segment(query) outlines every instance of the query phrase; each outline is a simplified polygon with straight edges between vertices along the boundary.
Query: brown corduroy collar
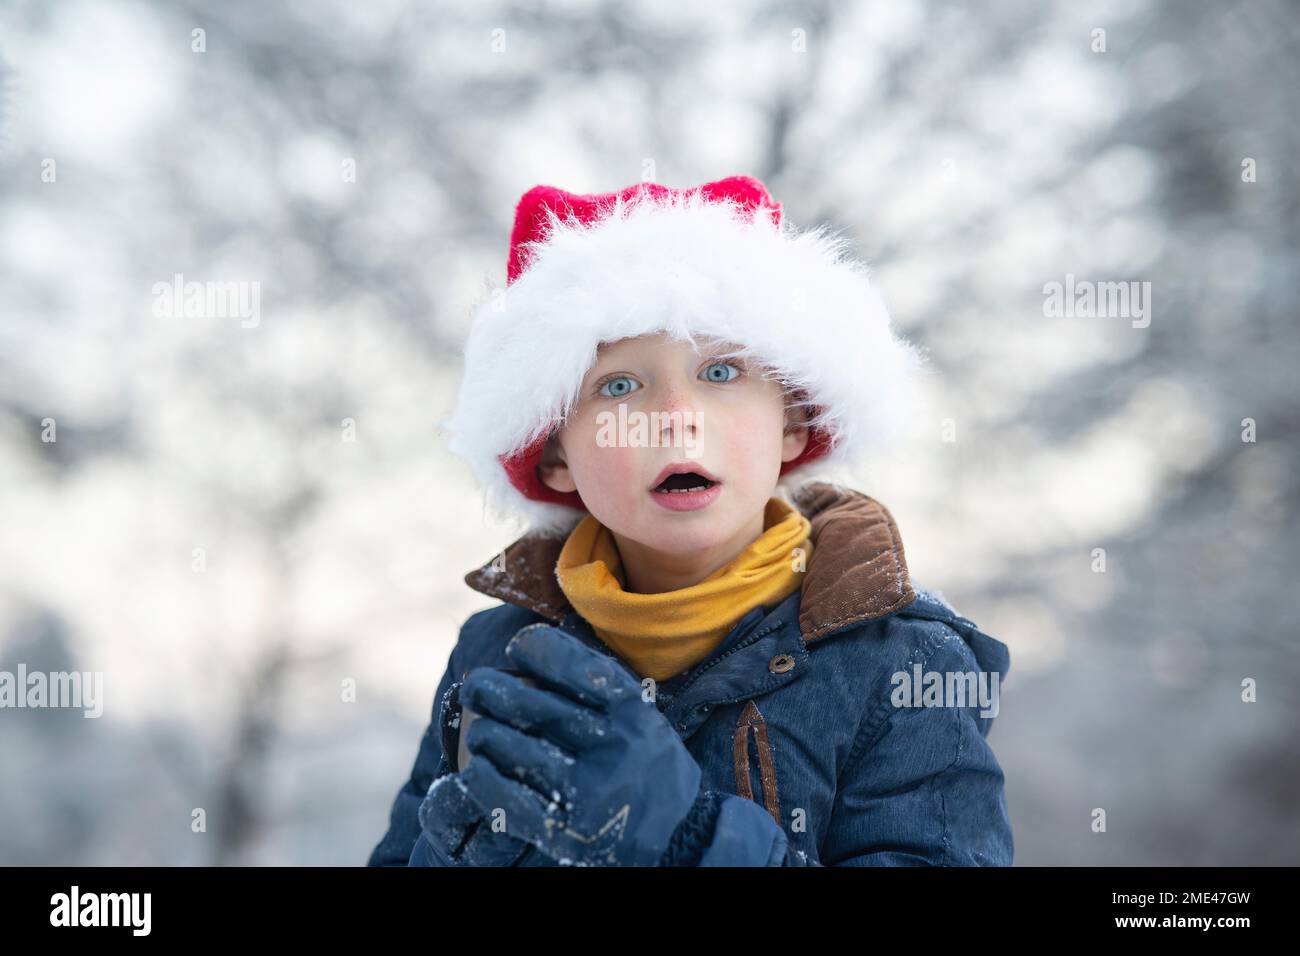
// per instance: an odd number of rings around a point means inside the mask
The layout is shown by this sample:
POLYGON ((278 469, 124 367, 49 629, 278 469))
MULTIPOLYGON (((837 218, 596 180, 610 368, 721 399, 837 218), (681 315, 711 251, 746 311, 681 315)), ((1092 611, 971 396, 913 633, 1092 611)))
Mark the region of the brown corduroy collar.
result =
MULTIPOLYGON (((806 643, 864 621, 883 616, 909 604, 915 599, 898 530, 891 514, 880 502, 858 491, 827 482, 809 482, 794 494, 794 504, 810 520, 813 545, 800 598, 800 633, 806 643)), ((559 624, 572 608, 555 577, 556 563, 566 537, 525 534, 491 560, 464 575, 465 583, 482 594, 532 610, 559 624)))

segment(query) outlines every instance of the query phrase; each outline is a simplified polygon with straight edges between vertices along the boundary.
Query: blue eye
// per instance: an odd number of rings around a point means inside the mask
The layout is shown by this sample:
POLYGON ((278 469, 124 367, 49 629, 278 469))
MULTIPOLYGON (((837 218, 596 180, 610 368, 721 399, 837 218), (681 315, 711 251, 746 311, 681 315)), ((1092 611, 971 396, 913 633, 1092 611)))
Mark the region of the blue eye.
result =
POLYGON ((620 375, 606 380, 602 383, 598 389, 598 394, 608 397, 623 397, 630 393, 633 389, 621 390, 611 393, 606 391, 606 387, 619 382, 634 382, 629 376, 620 375))
MULTIPOLYGON (((625 375, 614 375, 603 380, 595 389, 597 395, 610 398, 620 398, 625 397, 641 386, 632 377, 625 375)), ((706 380, 718 384, 730 382, 741 376, 742 370, 737 364, 726 361, 718 361, 710 364, 702 374, 708 376, 706 380), (717 374, 713 374, 715 369, 722 369, 721 377, 717 374), (728 375, 725 370, 731 370, 735 374, 728 375)))
POLYGON ((705 374, 709 376, 708 380, 712 382, 724 383, 733 380, 741 374, 740 369, 735 365, 729 362, 719 361, 711 364, 705 369, 705 374), (729 368, 735 371, 735 376, 724 378, 718 378, 710 374, 715 368, 720 368, 725 369, 729 368))

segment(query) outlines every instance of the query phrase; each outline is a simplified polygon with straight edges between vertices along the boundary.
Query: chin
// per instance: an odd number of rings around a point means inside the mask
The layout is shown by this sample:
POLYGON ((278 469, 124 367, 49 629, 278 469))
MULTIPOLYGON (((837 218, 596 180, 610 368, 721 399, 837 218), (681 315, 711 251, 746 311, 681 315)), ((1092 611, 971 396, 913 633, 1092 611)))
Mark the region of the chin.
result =
POLYGON ((736 530, 728 515, 706 515, 702 514, 681 514, 655 515, 643 523, 638 532, 625 535, 645 546, 665 554, 690 554, 723 544, 733 536, 736 530))

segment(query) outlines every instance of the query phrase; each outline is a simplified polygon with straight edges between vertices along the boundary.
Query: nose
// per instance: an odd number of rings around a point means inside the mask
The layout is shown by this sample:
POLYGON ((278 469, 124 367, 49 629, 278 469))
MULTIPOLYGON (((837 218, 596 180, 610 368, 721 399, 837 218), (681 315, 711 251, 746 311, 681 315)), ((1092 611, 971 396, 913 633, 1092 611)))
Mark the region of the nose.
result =
POLYGON ((660 416, 660 442, 664 445, 676 444, 691 445, 699 438, 700 414, 695 394, 687 383, 674 379, 664 383, 657 406, 660 416))

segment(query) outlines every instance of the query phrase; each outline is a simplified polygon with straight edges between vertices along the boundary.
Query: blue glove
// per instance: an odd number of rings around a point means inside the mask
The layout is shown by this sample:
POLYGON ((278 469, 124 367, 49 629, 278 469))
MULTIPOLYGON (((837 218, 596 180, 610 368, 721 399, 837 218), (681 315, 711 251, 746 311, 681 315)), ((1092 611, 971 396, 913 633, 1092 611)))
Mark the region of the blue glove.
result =
POLYGON ((801 851, 790 851, 785 833, 765 808, 750 799, 713 790, 704 790, 680 827, 661 866, 706 867, 806 866, 806 857, 801 851))
POLYGON ((513 665, 539 682, 536 688, 494 668, 474 668, 464 680, 460 698, 479 715, 466 732, 466 745, 473 755, 460 775, 472 799, 487 812, 504 809, 506 832, 529 842, 562 865, 659 866, 674 832, 701 794, 701 770, 676 732, 652 702, 643 701, 641 683, 623 665, 552 625, 536 624, 521 629, 505 648, 513 665))
POLYGON ((456 754, 461 711, 459 696, 461 682, 450 685, 441 703, 439 725, 443 755, 428 793, 418 808, 417 815, 422 833, 412 854, 412 864, 435 866, 513 866, 528 850, 530 845, 492 826, 492 822, 469 796, 459 774, 453 771, 449 756, 456 754))

